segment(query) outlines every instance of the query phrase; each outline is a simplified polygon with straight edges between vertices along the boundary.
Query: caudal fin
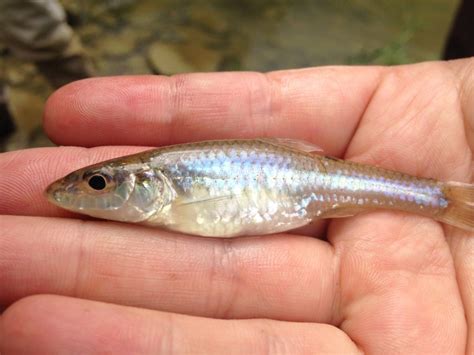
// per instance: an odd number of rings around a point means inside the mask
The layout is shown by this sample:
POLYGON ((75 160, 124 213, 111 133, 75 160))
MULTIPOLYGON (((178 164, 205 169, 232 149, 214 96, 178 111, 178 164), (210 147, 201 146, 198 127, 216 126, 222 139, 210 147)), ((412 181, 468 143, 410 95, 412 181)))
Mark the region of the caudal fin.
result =
POLYGON ((455 182, 447 182, 444 191, 448 201, 448 206, 445 212, 439 218, 440 221, 471 232, 474 232, 474 185, 455 182))

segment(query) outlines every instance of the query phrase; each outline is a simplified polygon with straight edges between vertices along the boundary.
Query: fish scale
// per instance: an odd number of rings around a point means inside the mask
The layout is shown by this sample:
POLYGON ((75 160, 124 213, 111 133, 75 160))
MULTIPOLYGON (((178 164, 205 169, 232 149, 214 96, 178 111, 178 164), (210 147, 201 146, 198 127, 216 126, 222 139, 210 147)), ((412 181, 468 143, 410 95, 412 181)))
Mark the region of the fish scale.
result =
POLYGON ((378 209, 400 210, 426 216, 469 230, 474 229, 474 185, 440 182, 432 179, 420 178, 380 168, 316 154, 317 148, 306 143, 287 139, 259 139, 210 141, 175 145, 112 160, 81 169, 52 184, 47 191, 50 201, 64 208, 102 218, 128 222, 136 222, 194 235, 217 237, 228 237, 282 232, 303 226, 318 218, 343 217, 378 209), (104 179, 104 188, 95 190, 89 179, 92 175, 104 179))
MULTIPOLYGON (((167 224, 177 231, 215 236, 224 234, 229 236, 253 233, 277 232, 300 227, 321 216, 353 215, 356 210, 384 206, 388 208, 403 204, 403 208, 420 213, 436 214, 440 208, 442 198, 441 194, 436 195, 434 189, 428 194, 416 189, 406 192, 400 188, 411 179, 399 174, 397 185, 393 172, 370 168, 312 154, 297 152, 289 148, 260 142, 230 141, 195 146, 187 153, 175 154, 177 147, 162 151, 151 160, 151 166, 162 170, 176 188, 185 207, 170 208, 166 215, 159 213, 148 220, 149 224, 167 224), (433 205, 428 206, 412 201, 411 192, 433 200, 433 205), (191 177, 192 184, 182 184, 182 176, 191 177), (183 223, 182 214, 193 217, 188 219, 191 223, 183 223), (174 166, 179 168, 166 171, 166 166, 174 166), (221 225, 214 221, 228 221, 221 225), (398 198, 392 193, 399 190, 398 198), (194 150, 200 151, 198 157, 194 150), (362 186, 358 191, 355 187, 362 186)), ((424 181, 424 185, 435 183, 424 181)))
POLYGON ((252 232, 265 233, 270 229, 277 232, 309 223, 309 217, 302 219, 301 215, 307 214, 301 203, 302 196, 311 194, 312 184, 304 180, 306 173, 312 171, 317 163, 311 155, 296 160, 295 152, 273 145, 242 141, 194 146, 201 153, 198 159, 193 150, 183 154, 176 154, 174 149, 162 151, 155 157, 150 156, 150 165, 156 169, 162 169, 178 192, 180 202, 176 203, 176 208, 170 208, 165 215, 162 211, 149 219, 148 224, 160 224, 165 223, 177 230, 194 234, 219 235, 238 235, 252 232), (182 183, 182 176, 193 176, 193 185, 189 186, 182 183), (183 223, 182 215, 191 216, 190 223, 183 223), (179 167, 167 171, 166 166, 179 167), (220 224, 216 221, 226 221, 220 224))

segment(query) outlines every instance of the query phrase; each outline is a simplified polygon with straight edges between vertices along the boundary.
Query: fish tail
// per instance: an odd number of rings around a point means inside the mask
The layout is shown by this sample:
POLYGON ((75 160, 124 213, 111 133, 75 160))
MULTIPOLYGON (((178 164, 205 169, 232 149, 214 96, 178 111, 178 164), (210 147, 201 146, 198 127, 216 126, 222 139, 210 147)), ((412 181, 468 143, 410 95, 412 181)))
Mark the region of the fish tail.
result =
POLYGON ((474 232, 474 185, 455 182, 449 182, 445 184, 444 193, 448 201, 448 206, 438 218, 440 221, 471 232, 474 232))

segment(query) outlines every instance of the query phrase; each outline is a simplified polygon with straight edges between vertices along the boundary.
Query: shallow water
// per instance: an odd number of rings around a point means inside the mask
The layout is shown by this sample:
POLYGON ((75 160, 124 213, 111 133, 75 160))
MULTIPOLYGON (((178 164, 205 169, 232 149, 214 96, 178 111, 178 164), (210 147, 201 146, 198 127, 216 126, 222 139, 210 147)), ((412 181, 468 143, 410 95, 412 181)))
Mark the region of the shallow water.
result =
MULTIPOLYGON (((224 0, 110 0, 101 2, 64 0, 63 3, 80 25, 75 27, 99 75, 141 74, 152 73, 171 74, 196 71, 245 70, 263 71, 331 64, 402 64, 439 58, 457 3, 451 0, 353 0, 349 1, 321 0, 238 0, 234 1, 224 0)), ((0 59, 0 74, 7 83, 11 109, 19 130, 8 144, 8 149, 50 144, 41 132, 40 119, 44 101, 51 91, 45 80, 37 74, 34 65, 10 57, 0 59)))

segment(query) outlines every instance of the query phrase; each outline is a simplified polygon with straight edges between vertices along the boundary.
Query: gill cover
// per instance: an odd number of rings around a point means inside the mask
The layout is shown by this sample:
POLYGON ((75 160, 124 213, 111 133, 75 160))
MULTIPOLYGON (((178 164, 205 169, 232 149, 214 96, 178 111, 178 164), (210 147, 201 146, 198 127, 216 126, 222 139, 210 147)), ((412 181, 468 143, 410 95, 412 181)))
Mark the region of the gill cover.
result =
POLYGON ((47 195, 49 200, 60 207, 94 217, 125 222, 142 222, 161 209, 166 201, 169 201, 172 195, 172 189, 160 171, 156 171, 147 167, 139 166, 130 167, 119 164, 82 169, 72 173, 50 185, 47 190, 47 195))

